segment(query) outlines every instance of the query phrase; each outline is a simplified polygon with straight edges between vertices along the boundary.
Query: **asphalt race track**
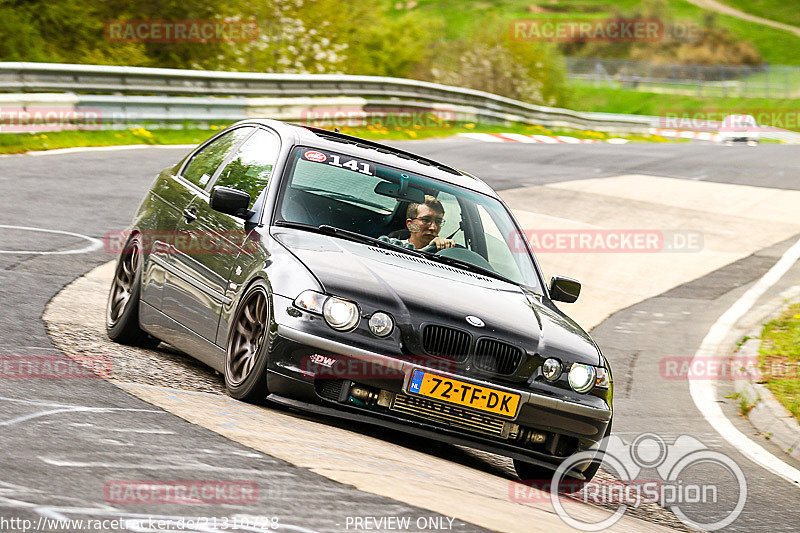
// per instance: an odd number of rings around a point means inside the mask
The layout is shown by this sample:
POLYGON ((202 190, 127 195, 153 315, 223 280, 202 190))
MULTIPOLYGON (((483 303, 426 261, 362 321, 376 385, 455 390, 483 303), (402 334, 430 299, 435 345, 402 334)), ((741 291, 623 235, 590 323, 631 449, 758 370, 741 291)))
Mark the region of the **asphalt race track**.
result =
MULTIPOLYGON (((390 523, 354 523, 354 517, 405 517, 440 530, 473 531, 481 528, 458 518, 356 488, 241 444, 148 403, 102 379, 10 379, 3 374, 0 383, 0 516, 38 521, 45 518, 127 518, 130 531, 156 530, 136 518, 159 516, 176 522, 182 516, 260 518, 263 531, 272 523, 287 531, 391 530, 390 523), (255 482, 259 487, 257 512, 252 505, 116 505, 108 500, 109 480, 200 480, 221 478, 255 482)), ((125 229, 137 205, 158 170, 180 160, 187 148, 148 148, 0 157, 0 357, 58 355, 41 319, 47 303, 65 286, 92 269, 115 258, 99 244, 105 233, 125 229)), ((691 357, 716 319, 798 239, 788 224, 786 238, 666 291, 619 310, 595 326, 592 333, 615 369, 616 390, 614 432, 628 442, 643 433, 655 433, 669 443, 680 435, 689 435, 731 458, 744 471, 748 489, 745 507, 739 518, 726 531, 792 531, 800 521, 800 488, 761 468, 732 447, 703 419, 689 396, 686 380, 665 380, 658 372, 659 361, 671 357, 691 357)), ((800 192, 800 147, 764 144, 756 147, 729 147, 706 144, 546 145, 485 144, 472 140, 452 139, 409 143, 403 147, 470 171, 499 191, 626 175, 641 175, 800 192)), ((511 480, 510 474, 486 459, 440 449, 431 452, 437 456, 457 455, 456 466, 511 480)), ((738 428, 778 455, 770 442, 755 435, 748 422, 738 417, 738 402, 721 400, 726 414, 738 428)), ((785 289, 800 284, 800 267, 796 266, 757 303, 773 302, 785 289)), ((397 434, 382 437, 401 454, 416 446, 397 434)), ((520 531, 554 529, 546 524, 521 524, 520 531)), ((735 493, 735 487, 720 480, 719 493, 735 493)), ((715 476, 714 472, 699 470, 694 477, 715 476)), ((189 372, 209 373, 186 362, 189 372)), ((0 524, 1 531, 17 531, 13 526, 0 524)), ((370 430, 348 425, 350 431, 370 430)))

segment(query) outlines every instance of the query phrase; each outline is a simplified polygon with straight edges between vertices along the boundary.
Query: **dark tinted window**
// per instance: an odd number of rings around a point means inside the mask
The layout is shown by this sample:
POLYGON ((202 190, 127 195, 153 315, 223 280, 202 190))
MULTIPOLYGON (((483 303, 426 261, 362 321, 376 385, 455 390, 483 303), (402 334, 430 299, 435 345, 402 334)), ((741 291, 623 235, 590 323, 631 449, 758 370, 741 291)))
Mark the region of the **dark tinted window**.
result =
POLYGON ((240 141, 253 131, 253 128, 247 127, 237 128, 221 136, 198 152, 193 156, 183 173, 183 177, 191 182, 201 188, 205 188, 219 166, 232 149, 236 147, 240 141))
POLYGON ((280 144, 277 136, 264 130, 259 129, 240 147, 235 155, 224 168, 215 182, 214 186, 226 186, 246 192, 251 196, 250 208, 258 196, 268 183, 278 156, 280 144))

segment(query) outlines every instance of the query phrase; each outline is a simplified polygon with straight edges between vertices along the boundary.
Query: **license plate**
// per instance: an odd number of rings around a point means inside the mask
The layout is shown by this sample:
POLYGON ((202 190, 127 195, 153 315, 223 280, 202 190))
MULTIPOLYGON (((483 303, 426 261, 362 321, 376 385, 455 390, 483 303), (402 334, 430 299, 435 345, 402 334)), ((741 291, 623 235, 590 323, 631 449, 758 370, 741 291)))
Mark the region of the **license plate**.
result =
POLYGON ((499 415, 513 418, 516 414, 521 395, 485 387, 481 387, 468 383, 415 369, 408 387, 408 392, 450 403, 469 407, 499 415))

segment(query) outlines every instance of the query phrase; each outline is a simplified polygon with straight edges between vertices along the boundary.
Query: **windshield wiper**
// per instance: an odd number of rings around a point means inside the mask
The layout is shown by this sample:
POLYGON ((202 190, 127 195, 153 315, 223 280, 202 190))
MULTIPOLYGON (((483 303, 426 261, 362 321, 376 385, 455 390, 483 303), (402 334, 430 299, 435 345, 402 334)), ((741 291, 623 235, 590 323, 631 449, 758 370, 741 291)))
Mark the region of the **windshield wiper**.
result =
POLYGON ((275 221, 275 226, 294 228, 330 235, 341 237, 352 241, 388 249, 395 251, 401 251, 419 257, 426 257, 426 255, 420 252, 384 241, 377 238, 328 225, 322 225, 316 226, 309 224, 282 220, 275 221))
POLYGON ((519 285, 518 283, 500 274, 493 270, 482 267, 466 261, 433 253, 431 254, 425 254, 426 258, 435 261, 443 263, 459 268, 470 271, 507 282, 515 285, 519 285))

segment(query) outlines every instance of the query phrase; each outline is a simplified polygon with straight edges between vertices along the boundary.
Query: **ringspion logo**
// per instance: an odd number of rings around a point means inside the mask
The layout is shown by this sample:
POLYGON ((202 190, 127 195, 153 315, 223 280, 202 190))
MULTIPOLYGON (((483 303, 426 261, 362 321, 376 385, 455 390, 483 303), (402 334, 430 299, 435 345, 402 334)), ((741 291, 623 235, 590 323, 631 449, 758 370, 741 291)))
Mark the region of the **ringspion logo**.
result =
POLYGON ((651 433, 639 434, 629 445, 617 435, 608 436, 588 450, 576 453, 562 462, 549 480, 525 480, 521 483, 513 482, 509 485, 509 498, 513 501, 539 501, 548 497, 557 514, 567 525, 580 531, 603 531, 618 522, 629 508, 636 508, 646 502, 656 502, 659 506, 670 509, 685 526, 702 531, 713 531, 727 527, 739 517, 747 499, 747 481, 741 468, 732 458, 707 446, 695 437, 681 434, 670 444, 661 436, 651 433), (604 469, 616 478, 612 481, 594 480, 585 484, 567 478, 567 473, 601 461, 604 469), (590 517, 584 514, 569 514, 572 509, 564 506, 563 499, 576 500, 591 504, 602 504, 608 512, 590 517))

